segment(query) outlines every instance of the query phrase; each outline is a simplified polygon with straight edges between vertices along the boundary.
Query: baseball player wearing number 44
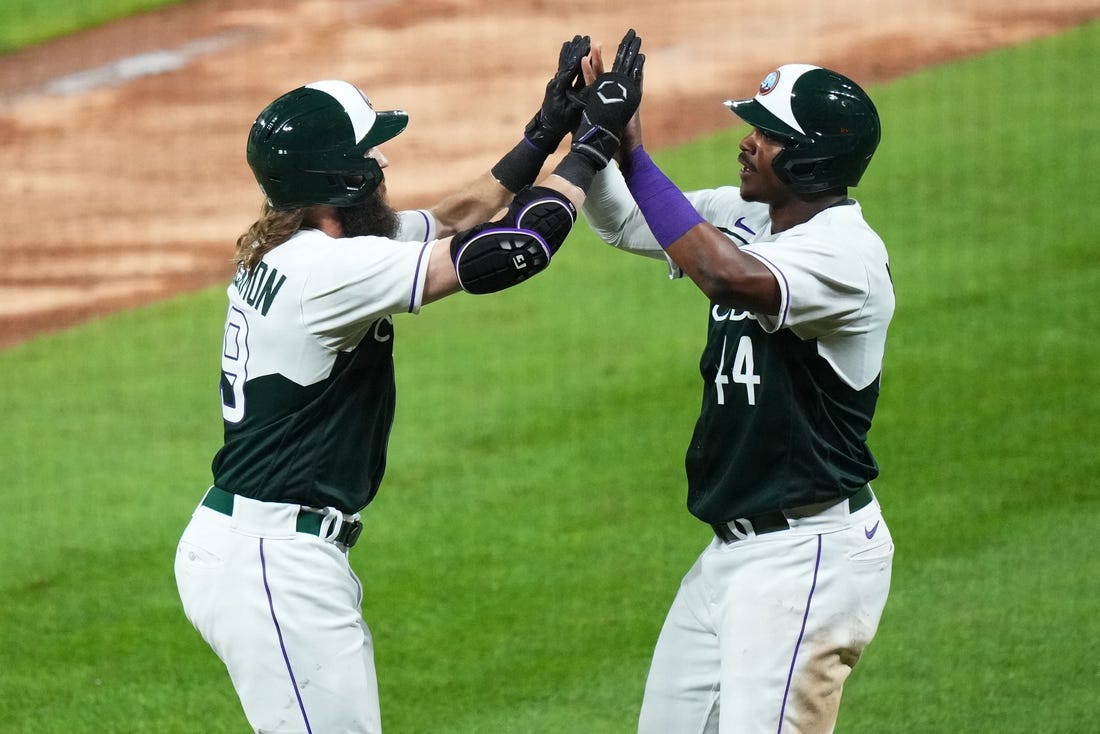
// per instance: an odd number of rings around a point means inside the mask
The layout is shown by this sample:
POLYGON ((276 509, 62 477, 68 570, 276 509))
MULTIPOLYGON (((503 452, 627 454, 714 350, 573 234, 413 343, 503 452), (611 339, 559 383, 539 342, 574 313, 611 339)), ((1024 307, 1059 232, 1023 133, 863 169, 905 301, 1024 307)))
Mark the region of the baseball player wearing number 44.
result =
POLYGON ((887 330, 895 306, 887 250, 847 191, 861 180, 880 139, 880 118, 871 100, 857 84, 839 73, 812 65, 789 64, 767 74, 754 97, 725 103, 753 128, 738 145, 739 185, 682 193, 652 162, 642 144, 640 114, 626 126, 619 167, 607 166, 592 185, 582 211, 595 231, 611 245, 667 261, 673 277, 686 273, 709 299, 707 341, 699 364, 703 382, 702 409, 687 451, 688 509, 708 526, 711 539, 681 583, 656 643, 639 718, 640 734, 687 732, 814 734, 833 731, 844 682, 877 629, 889 590, 894 545, 870 483, 880 472, 866 442, 878 397, 887 330))
POLYGON ((175 564, 178 591, 187 617, 226 666, 251 727, 258 732, 379 733, 382 726, 371 635, 361 613, 362 588, 347 559, 362 529, 360 514, 380 489, 395 404, 393 314, 416 311, 455 292, 489 293, 513 286, 544 270, 570 230, 587 187, 618 146, 618 134, 639 104, 641 59, 635 55, 584 87, 579 62, 589 50, 588 38, 578 36, 562 45, 558 68, 522 140, 487 173, 430 209, 396 213, 387 205, 383 171, 389 163, 378 146, 401 133, 408 120, 403 111, 376 111, 358 88, 348 82, 329 80, 305 85, 275 99, 254 121, 247 143, 247 159, 266 198, 261 217, 237 242, 237 275, 227 290, 229 302, 222 348, 221 391, 225 442, 212 461, 213 479, 179 541, 175 564), (531 188, 546 158, 571 131, 571 148, 552 172, 531 188), (484 221, 507 205, 503 217, 484 221))

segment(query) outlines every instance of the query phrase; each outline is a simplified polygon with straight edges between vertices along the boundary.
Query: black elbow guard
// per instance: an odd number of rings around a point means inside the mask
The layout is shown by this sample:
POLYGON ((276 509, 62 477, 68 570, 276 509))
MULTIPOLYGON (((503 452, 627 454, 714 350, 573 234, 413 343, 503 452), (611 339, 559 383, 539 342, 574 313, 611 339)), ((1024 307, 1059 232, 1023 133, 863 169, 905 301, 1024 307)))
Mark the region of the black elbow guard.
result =
POLYGON ((482 224, 456 234, 451 241, 451 257, 461 287, 467 292, 481 294, 496 292, 520 283, 545 269, 567 236, 576 218, 576 211, 570 200, 554 190, 542 186, 523 190, 516 195, 504 216, 496 221, 482 224))

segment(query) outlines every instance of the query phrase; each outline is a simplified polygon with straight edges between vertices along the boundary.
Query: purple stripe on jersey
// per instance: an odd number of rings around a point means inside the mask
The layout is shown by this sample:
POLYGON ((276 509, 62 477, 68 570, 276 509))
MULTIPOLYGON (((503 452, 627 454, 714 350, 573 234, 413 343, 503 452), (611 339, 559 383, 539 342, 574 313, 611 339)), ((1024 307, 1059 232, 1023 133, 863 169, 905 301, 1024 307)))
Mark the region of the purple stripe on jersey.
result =
POLYGON ((783 726, 783 720, 798 655, 805 633, 812 600, 816 587, 817 579, 821 561, 822 537, 817 535, 817 548, 812 583, 806 603, 802 624, 791 662, 780 712, 777 734, 781 734, 783 726))
POLYGON ((311 727, 289 658, 276 613, 270 588, 268 581, 264 548, 264 539, 261 537, 259 546, 263 580, 271 616, 279 642, 280 648, 292 686, 294 690, 307 732, 312 733, 311 727))
POLYGON ((409 314, 415 311, 416 297, 419 284, 421 269, 425 254, 428 249, 427 242, 422 248, 418 258, 417 264, 414 276, 413 286, 408 309, 409 314))
POLYGON ((782 292, 787 295, 784 299, 777 323, 777 328, 783 328, 789 314, 790 306, 790 294, 789 283, 783 271, 772 262, 762 255, 755 251, 747 250, 746 252, 761 261, 767 264, 770 268, 782 281, 782 292))

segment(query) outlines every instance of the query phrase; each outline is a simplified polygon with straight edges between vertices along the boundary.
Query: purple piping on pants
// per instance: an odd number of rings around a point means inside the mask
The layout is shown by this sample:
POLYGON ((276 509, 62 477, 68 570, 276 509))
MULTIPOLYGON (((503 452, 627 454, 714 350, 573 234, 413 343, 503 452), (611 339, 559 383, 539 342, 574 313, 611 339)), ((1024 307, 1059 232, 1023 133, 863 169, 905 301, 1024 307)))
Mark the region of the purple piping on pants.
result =
POLYGON ((268 582, 264 549, 264 539, 261 538, 259 547, 264 585, 271 616, 279 642, 280 648, 292 686, 294 690, 307 732, 312 734, 312 730, 288 656, 278 620, 275 611, 270 588, 268 582))
POLYGON ((817 547, 812 584, 807 600, 801 628, 792 658, 780 713, 777 734, 782 733, 784 715, 799 650, 804 637, 810 608, 816 585, 821 558, 822 538, 818 534, 817 539, 817 547))

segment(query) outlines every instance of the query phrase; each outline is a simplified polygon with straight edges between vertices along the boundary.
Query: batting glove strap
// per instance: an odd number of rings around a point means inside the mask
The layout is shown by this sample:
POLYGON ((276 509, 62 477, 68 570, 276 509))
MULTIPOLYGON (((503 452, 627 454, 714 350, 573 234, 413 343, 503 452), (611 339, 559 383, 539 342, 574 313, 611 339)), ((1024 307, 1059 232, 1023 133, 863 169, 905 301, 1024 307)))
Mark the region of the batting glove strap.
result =
POLYGON ((571 150, 580 154, 590 159, 599 171, 606 166, 619 147, 620 138, 610 130, 590 120, 586 111, 582 116, 582 120, 574 137, 571 150))
POLYGON ((571 128, 556 126, 549 121, 541 109, 534 116, 525 128, 525 139, 531 146, 544 153, 544 158, 555 151, 571 128))
MULTIPOLYGON (((515 193, 533 184, 550 153, 526 135, 514 148, 504 155, 491 169, 491 173, 496 180, 509 191, 515 193)), ((552 152, 556 147, 556 143, 550 150, 552 152)), ((546 139, 542 138, 542 143, 546 144, 546 139)))
POLYGON ((571 150, 559 163, 552 173, 575 185, 583 191, 587 192, 598 171, 604 167, 606 163, 601 164, 590 154, 580 150, 571 150))

